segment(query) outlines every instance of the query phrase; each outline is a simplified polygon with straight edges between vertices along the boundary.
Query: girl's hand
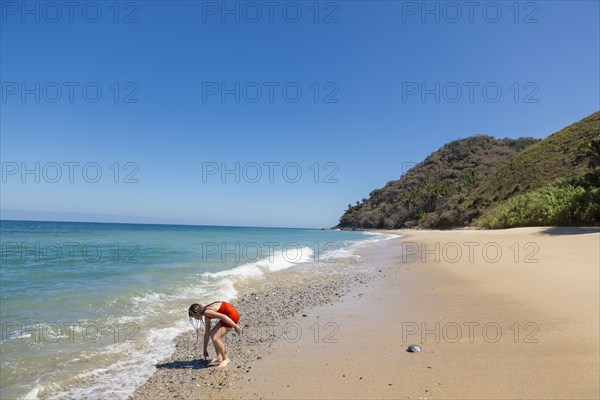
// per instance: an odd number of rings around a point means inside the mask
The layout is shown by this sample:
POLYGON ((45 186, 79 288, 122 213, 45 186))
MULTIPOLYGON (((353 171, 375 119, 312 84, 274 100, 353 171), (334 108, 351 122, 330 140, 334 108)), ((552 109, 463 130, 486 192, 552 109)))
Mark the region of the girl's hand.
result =
POLYGON ((235 326, 234 324, 234 328, 236 332, 236 333, 241 334, 242 330, 237 324, 235 326))
POLYGON ((207 359, 209 356, 208 351, 205 349, 203 353, 204 359, 207 359))

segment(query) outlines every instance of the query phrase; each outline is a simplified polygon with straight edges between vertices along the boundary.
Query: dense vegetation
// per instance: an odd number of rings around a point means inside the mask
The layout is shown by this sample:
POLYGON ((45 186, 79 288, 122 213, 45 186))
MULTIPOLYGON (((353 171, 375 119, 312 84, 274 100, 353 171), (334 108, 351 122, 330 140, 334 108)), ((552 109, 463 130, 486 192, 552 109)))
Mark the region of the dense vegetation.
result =
POLYGON ((526 149, 505 163, 490 180, 484 181, 476 190, 472 197, 472 203, 476 209, 485 209, 492 205, 516 195, 545 186, 559 178, 569 179, 581 176, 589 171, 589 157, 594 153, 583 149, 600 136, 600 112, 597 112, 576 123, 569 126, 551 135, 526 149))
POLYGON ((340 220, 339 228, 382 229, 413 227, 446 229, 471 225, 477 218, 476 226, 487 227, 538 225, 585 225, 598 224, 598 207, 592 206, 598 195, 598 180, 595 174, 576 180, 600 164, 600 111, 540 141, 532 138, 501 139, 480 135, 448 143, 411 169, 398 180, 389 182, 383 188, 372 191, 368 198, 349 206, 340 220), (539 211, 551 215, 543 218, 536 216, 539 211), (544 202, 552 206, 552 210, 541 207, 544 202), (529 192, 529 196, 519 196, 529 192))
POLYGON ((600 168, 582 177, 569 180, 561 179, 551 184, 530 192, 513 197, 494 207, 483 216, 474 222, 475 226, 494 229, 528 226, 569 226, 600 225, 600 168))

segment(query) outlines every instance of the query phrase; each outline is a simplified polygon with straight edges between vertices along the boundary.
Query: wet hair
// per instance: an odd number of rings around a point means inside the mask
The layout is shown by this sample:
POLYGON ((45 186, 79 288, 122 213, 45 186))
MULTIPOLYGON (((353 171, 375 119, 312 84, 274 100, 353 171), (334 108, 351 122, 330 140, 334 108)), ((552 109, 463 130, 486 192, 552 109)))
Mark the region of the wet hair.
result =
POLYGON ((206 309, 206 306, 203 307, 203 306, 197 303, 194 303, 189 307, 188 312, 188 316, 191 317, 198 319, 203 315, 206 309))

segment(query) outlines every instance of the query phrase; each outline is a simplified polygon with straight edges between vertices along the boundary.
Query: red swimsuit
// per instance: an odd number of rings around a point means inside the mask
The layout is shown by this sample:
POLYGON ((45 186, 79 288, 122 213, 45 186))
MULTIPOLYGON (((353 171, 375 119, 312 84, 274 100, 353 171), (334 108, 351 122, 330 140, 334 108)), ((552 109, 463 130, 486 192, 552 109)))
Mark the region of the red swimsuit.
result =
MULTIPOLYGON (((222 301, 219 309, 217 312, 228 316, 236 325, 239 320, 239 314, 237 310, 230 304, 224 301, 222 301)), ((219 321, 223 327, 229 328, 233 328, 234 327, 225 322, 221 320, 219 321)))

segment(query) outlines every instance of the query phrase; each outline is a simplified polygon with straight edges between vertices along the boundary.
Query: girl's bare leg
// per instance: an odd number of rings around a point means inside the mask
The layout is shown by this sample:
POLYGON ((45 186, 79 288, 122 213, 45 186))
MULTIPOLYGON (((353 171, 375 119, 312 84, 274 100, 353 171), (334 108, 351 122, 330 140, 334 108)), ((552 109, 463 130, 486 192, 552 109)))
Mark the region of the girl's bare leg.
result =
MULTIPOLYGON (((217 346, 213 339, 213 345, 215 349, 216 355, 216 357, 212 359, 209 365, 218 365, 223 359, 218 347, 217 346)), ((211 339, 214 337, 221 327, 219 323, 217 323, 211 330, 208 335, 212 338, 211 339)))
POLYGON ((219 323, 212 329, 210 333, 217 355, 217 357, 211 361, 211 364, 219 364, 219 367, 223 367, 227 365, 230 361, 226 354, 224 345, 221 339, 224 337, 231 328, 225 328, 219 323))

